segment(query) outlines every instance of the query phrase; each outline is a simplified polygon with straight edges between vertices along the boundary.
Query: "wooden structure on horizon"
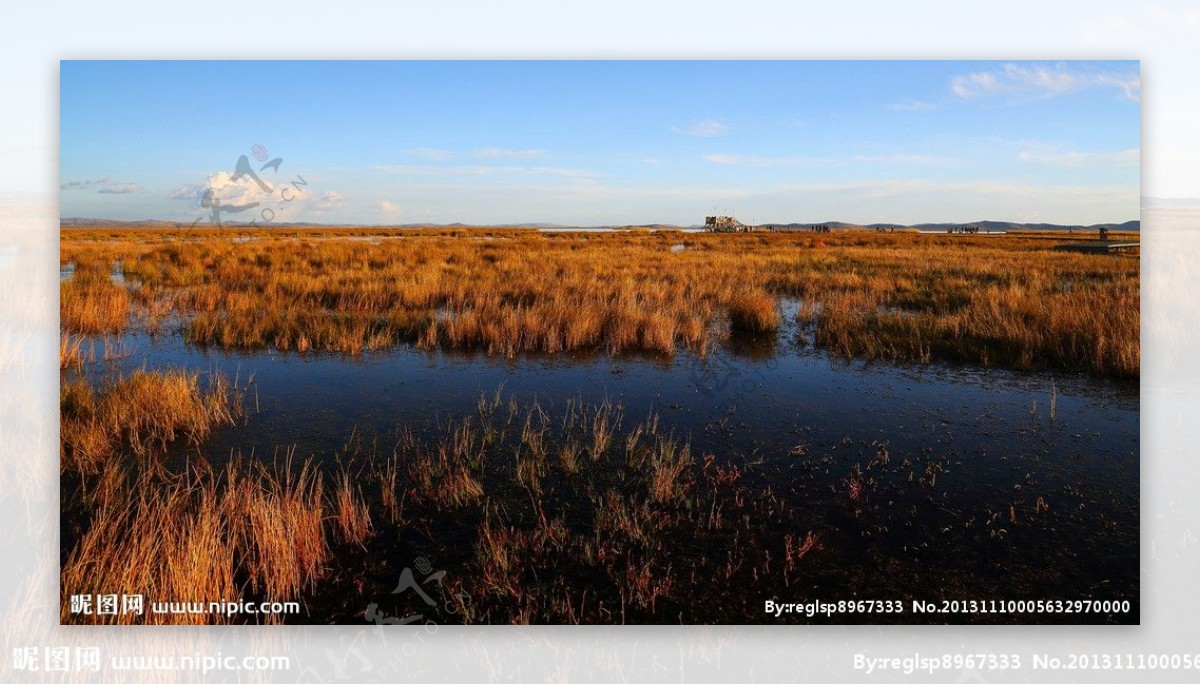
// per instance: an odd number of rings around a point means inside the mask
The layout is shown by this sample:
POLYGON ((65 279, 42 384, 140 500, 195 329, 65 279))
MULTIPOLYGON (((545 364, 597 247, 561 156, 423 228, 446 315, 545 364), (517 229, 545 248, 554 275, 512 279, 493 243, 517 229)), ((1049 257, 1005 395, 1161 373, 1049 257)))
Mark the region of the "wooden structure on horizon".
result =
POLYGON ((730 216, 707 216, 705 219, 705 231, 712 232, 726 233, 747 232, 757 230, 755 227, 743 224, 735 218, 730 216))
POLYGON ((1087 241, 1073 242, 1057 245, 1054 249, 1058 250, 1097 254, 1125 253, 1140 249, 1140 241, 1116 241, 1111 239, 1109 229, 1102 226, 1099 230, 1099 239, 1094 241, 1087 241))

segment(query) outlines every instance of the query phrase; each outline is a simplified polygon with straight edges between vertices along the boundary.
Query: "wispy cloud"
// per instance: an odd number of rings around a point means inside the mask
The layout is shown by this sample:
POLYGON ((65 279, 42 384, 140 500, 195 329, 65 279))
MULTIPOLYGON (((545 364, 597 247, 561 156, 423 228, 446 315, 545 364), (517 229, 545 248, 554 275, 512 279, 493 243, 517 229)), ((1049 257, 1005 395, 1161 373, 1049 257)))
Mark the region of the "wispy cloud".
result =
POLYGON ((813 197, 842 198, 863 200, 870 199, 933 197, 948 194, 957 194, 963 198, 972 197, 1002 198, 1007 202, 1043 197, 1109 199, 1120 196, 1136 197, 1138 188, 1133 186, 1040 185, 982 179, 944 180, 926 179, 878 180, 873 179, 847 182, 784 184, 767 191, 763 195, 778 194, 785 196, 792 194, 807 194, 813 197))
POLYGON ((345 202, 344 195, 339 192, 330 190, 321 192, 315 195, 311 201, 311 206, 313 210, 321 212, 325 211, 329 211, 342 208, 345 202))
POLYGON ((845 164, 935 165, 943 165, 947 166, 962 163, 961 159, 952 157, 908 154, 878 155, 853 155, 841 157, 791 156, 781 157, 724 154, 703 154, 702 159, 714 164, 730 166, 763 167, 774 167, 845 164))
POLYGON ((60 190, 74 190, 87 189, 98 184, 105 184, 114 182, 109 178, 94 180, 77 180, 67 181, 60 184, 60 190))
POLYGON ((90 180, 77 180, 67 181, 60 184, 60 190, 89 190, 96 188, 95 192, 101 194, 123 194, 136 193, 142 190, 141 186, 133 183, 120 183, 108 176, 100 179, 90 180))
POLYGON ((1075 70, 1062 63, 1051 65, 1006 63, 992 70, 975 72, 955 77, 951 80, 950 90, 957 97, 966 100, 977 100, 996 96, 1051 97, 1066 93, 1095 88, 1109 88, 1115 90, 1125 99, 1136 102, 1140 100, 1140 76, 1135 72, 1125 73, 1075 70))
POLYGON ((140 192, 141 188, 139 185, 130 183, 131 184, 112 185, 100 187, 96 192, 100 194, 126 194, 140 192))
POLYGON ((706 119, 686 125, 670 127, 673 132, 682 135, 701 137, 712 137, 725 134, 730 129, 728 125, 720 121, 713 119, 706 119))
POLYGON ((396 214, 401 212, 402 208, 395 203, 388 199, 384 199, 379 204, 380 209, 387 214, 396 214))
POLYGON ((544 157, 548 151, 541 149, 515 149, 497 148, 493 147, 491 148, 483 148, 475 150, 474 154, 477 158, 486 159, 528 159, 544 157))
POLYGON ((1044 151, 1030 150, 1021 151, 1016 158, 1021 162, 1070 167, 1105 166, 1138 166, 1140 162, 1140 149, 1127 149, 1113 152, 1044 151))

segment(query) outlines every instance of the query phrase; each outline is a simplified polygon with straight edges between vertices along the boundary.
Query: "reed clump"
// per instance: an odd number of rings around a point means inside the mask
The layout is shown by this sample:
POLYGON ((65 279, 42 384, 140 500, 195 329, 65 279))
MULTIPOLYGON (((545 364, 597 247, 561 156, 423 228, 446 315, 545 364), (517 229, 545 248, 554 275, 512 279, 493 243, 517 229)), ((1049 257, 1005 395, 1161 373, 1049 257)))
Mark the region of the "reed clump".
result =
POLYGON ((291 602, 322 576, 329 555, 328 532, 323 523, 324 502, 319 475, 307 463, 295 474, 289 467, 278 473, 261 468, 251 473, 235 461, 222 474, 206 470, 165 480, 141 470, 124 496, 99 503, 91 513, 88 526, 69 553, 61 569, 62 596, 103 594, 144 595, 143 613, 73 615, 64 601, 62 622, 165 623, 205 623, 244 622, 248 617, 232 617, 207 611, 210 602, 238 602, 253 596, 291 602), (153 613, 150 602, 192 602, 205 610, 174 613, 153 613))
POLYGON ((119 333, 127 328, 131 310, 131 295, 125 287, 106 280, 72 280, 60 283, 60 311, 62 328, 69 333, 86 334, 119 333))
POLYGON ((165 449, 168 444, 182 437, 196 443, 203 440, 215 427, 232 423, 243 415, 242 395, 225 376, 215 373, 206 375, 203 382, 199 373, 183 371, 136 371, 110 384, 95 388, 84 378, 63 381, 60 394, 61 438, 61 468, 93 473, 108 458, 121 450, 127 450, 135 457, 151 457, 165 449))
POLYGON ((342 471, 337 481, 335 496, 335 519, 342 540, 349 544, 362 545, 370 535, 372 526, 370 513, 362 497, 361 490, 355 483, 348 471, 342 471))
POLYGON ((780 327, 780 318, 774 298, 762 291, 753 291, 736 296, 729 304, 729 316, 732 329, 749 332, 760 333, 773 333, 780 327))

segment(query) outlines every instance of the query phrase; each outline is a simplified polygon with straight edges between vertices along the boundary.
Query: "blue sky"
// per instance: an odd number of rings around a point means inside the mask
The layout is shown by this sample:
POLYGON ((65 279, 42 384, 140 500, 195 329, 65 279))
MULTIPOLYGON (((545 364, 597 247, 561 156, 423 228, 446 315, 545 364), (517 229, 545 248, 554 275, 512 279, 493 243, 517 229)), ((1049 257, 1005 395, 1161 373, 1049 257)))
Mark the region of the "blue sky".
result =
POLYGON ((226 207, 257 205, 224 219, 364 223, 701 223, 705 214, 728 212, 750 222, 858 221, 904 223, 990 219, 1087 223, 1130 220, 1139 216, 1140 84, 1138 62, 63 62, 61 66, 61 216, 190 221, 210 216, 199 200, 207 191, 226 207), (244 154, 267 188, 233 171, 244 154))

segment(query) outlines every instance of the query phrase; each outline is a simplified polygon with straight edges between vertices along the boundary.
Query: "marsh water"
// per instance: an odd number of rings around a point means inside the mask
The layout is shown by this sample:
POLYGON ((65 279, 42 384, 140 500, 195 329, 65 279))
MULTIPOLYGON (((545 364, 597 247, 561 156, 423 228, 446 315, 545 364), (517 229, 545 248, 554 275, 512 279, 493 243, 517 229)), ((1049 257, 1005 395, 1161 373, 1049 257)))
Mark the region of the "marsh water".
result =
MULTIPOLYGON (((595 354, 527 355, 513 358, 402 347, 358 356, 217 350, 188 345, 179 333, 131 334, 107 342, 112 359, 88 365, 86 373, 98 380, 144 368, 223 372, 246 389, 247 417, 237 425, 216 430, 202 445, 179 445, 177 459, 202 457, 218 464, 234 455, 269 460, 288 454, 332 465, 353 443, 386 450, 400 429, 431 432, 443 421, 471 415, 481 395, 497 392, 553 411, 569 400, 617 402, 633 420, 655 411, 664 429, 689 442, 693 453, 740 466, 749 480, 770 486, 827 540, 806 586, 779 587, 778 601, 894 600, 1130 599, 1132 611, 1116 615, 934 616, 834 616, 829 622, 1138 622, 1139 401, 1137 383, 1106 381, 1065 373, 1024 373, 948 364, 904 365, 837 360, 814 347, 794 316, 794 302, 777 337, 727 337, 703 357, 682 352, 672 357, 595 354), (847 507, 844 478, 870 461, 882 445, 893 467, 873 472, 870 499, 847 507)), ((418 559, 455 574, 469 562, 472 552, 451 526, 432 539, 414 540, 402 531, 384 535, 358 570, 368 577, 365 586, 385 595, 400 571, 418 559)), ((307 597, 310 614, 301 620, 317 622, 362 622, 361 596, 336 587, 307 597)), ((733 608, 704 620, 777 622, 760 609, 765 596, 740 597, 727 588, 718 593, 733 608)))

